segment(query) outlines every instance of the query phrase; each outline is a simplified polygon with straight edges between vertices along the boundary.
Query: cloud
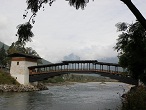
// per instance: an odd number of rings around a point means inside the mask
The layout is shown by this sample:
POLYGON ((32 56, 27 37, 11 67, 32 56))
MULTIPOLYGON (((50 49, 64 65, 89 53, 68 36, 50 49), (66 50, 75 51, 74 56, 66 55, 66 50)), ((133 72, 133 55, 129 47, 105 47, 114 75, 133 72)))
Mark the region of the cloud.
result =
POLYGON ((8 18, 8 17, 1 15, 0 16, 0 41, 5 42, 7 44, 8 43, 9 45, 9 41, 11 41, 12 40, 10 36, 11 36, 12 32, 11 27, 12 24, 8 18))
MULTIPOLYGON (((108 57, 114 57, 118 55, 113 49, 113 45, 114 47, 117 37, 118 39, 118 34, 116 30, 115 24, 119 22, 126 22, 130 23, 135 21, 135 17, 129 10, 124 3, 119 0, 95 0, 94 2, 90 1, 85 10, 77 10, 74 8, 69 6, 65 0, 56 0, 51 7, 49 5, 45 5, 45 11, 40 11, 35 18, 36 22, 33 26, 33 31, 35 35, 32 40, 34 41, 26 45, 29 47, 31 47, 38 52, 40 56, 52 62, 58 62, 63 60, 64 56, 68 56, 72 53, 77 56, 79 56, 81 60, 90 59, 96 59, 108 57)), ((17 40, 16 33, 16 25, 27 22, 31 14, 30 12, 28 16, 24 21, 22 16, 26 7, 25 1, 19 0, 13 0, 11 1, 3 1, 3 4, 0 4, 1 9, 0 12, 0 41, 2 41, 9 45, 13 42, 17 40)), ((133 1, 140 10, 146 17, 146 12, 145 8, 146 0, 141 0, 139 1, 133 1)))
POLYGON ((8 19, 4 16, 0 16, 0 30, 3 30, 7 28, 8 26, 7 27, 8 23, 8 19))
POLYGON ((106 58, 115 57, 117 56, 117 52, 115 51, 114 51, 113 47, 116 45, 114 44, 106 46, 97 45, 93 45, 83 46, 85 45, 78 47, 80 46, 68 47, 64 48, 62 47, 58 48, 54 48, 53 46, 53 48, 49 47, 48 48, 44 46, 46 48, 41 48, 41 50, 37 50, 42 52, 41 54, 43 58, 47 59, 47 60, 55 63, 56 62, 61 62, 63 60, 67 60, 69 59, 74 60, 72 59, 78 60, 76 59, 85 60, 94 60, 106 58))
POLYGON ((116 50, 115 52, 113 48, 114 45, 108 45, 110 46, 105 45, 107 46, 96 45, 92 45, 88 47, 84 47, 80 49, 78 50, 80 51, 76 51, 75 55, 76 54, 82 59, 94 60, 102 58, 109 57, 117 56, 116 50))

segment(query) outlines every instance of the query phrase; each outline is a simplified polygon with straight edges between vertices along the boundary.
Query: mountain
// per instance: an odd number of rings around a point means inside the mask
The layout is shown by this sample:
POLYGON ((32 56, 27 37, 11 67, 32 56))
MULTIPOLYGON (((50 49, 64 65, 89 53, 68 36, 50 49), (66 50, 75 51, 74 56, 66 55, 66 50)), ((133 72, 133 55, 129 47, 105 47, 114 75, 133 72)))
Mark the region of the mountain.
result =
POLYGON ((80 60, 80 57, 76 55, 73 53, 70 54, 66 56, 65 55, 63 59, 66 60, 80 60))
POLYGON ((42 64, 38 64, 41 65, 45 65, 50 64, 52 63, 42 58, 42 64))
MULTIPOLYGON (((0 48, 4 45, 5 50, 8 50, 9 46, 0 41, 0 48)), ((42 58, 42 64, 41 65, 49 64, 52 63, 42 58)))
POLYGON ((5 50, 8 50, 9 46, 0 41, 0 48, 4 45, 5 50))

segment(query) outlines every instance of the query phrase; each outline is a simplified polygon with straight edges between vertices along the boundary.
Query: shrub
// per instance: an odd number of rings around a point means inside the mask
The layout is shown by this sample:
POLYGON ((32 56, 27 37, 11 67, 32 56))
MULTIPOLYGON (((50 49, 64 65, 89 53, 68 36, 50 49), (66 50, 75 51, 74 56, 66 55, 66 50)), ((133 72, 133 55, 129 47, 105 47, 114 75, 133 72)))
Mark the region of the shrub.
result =
POLYGON ((52 78, 47 79, 49 80, 43 81, 45 83, 59 83, 64 82, 64 80, 62 76, 56 76, 52 78))
POLYGON ((122 110, 146 110, 146 87, 140 86, 139 87, 135 87, 133 88, 127 93, 125 98, 122 103, 122 110))

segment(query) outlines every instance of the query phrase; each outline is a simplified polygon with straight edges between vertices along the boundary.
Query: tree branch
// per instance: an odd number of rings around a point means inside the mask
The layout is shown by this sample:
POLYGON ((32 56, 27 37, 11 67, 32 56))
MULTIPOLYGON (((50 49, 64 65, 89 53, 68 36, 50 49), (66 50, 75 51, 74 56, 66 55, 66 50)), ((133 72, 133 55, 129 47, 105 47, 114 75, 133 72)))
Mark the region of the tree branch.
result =
POLYGON ((131 11, 135 16, 137 19, 145 29, 146 31, 146 20, 140 12, 131 1, 132 0, 122 0, 120 1, 124 2, 131 11))

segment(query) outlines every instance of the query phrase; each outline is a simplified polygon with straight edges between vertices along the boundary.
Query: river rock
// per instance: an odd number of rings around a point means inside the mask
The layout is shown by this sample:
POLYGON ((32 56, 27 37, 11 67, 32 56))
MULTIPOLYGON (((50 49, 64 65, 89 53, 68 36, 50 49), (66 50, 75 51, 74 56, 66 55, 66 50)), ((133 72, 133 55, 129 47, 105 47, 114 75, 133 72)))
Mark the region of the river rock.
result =
POLYGON ((46 86, 41 83, 36 84, 38 85, 11 85, 3 84, 5 85, 0 85, 0 92, 29 92, 33 91, 46 90, 48 89, 46 86))

